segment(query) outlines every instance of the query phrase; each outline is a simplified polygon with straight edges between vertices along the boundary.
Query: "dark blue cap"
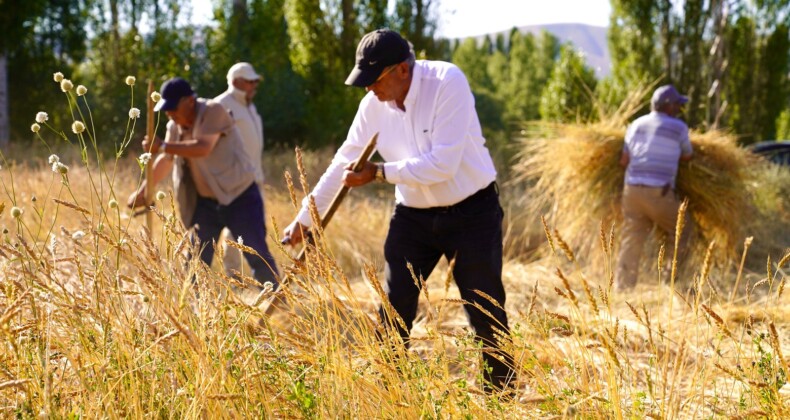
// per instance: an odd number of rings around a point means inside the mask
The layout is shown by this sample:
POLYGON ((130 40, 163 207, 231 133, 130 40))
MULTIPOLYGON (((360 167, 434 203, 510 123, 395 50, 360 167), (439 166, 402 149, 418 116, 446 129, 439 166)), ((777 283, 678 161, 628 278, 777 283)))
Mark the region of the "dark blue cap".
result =
POLYGON ((153 111, 168 111, 176 109, 181 98, 194 95, 194 93, 189 83, 184 79, 176 77, 168 80, 162 84, 160 93, 162 98, 156 104, 153 111))
POLYGON ((355 65, 344 84, 359 87, 367 87, 374 83, 386 67, 403 62, 410 57, 411 49, 408 42, 396 32, 389 29, 380 29, 364 35, 357 48, 355 65))

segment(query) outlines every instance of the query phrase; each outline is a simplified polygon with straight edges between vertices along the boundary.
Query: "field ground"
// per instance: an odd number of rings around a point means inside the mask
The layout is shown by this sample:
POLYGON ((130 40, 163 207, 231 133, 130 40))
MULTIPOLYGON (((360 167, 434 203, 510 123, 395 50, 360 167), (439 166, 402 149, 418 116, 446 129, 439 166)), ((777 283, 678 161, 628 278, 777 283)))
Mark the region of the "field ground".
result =
MULTIPOLYGON (((486 398, 479 390, 477 355, 457 292, 443 263, 427 281, 409 352, 390 350, 375 339, 383 264, 381 248, 391 208, 390 191, 380 186, 352 192, 306 265, 291 270, 290 307, 266 318, 259 307, 244 305, 257 297, 248 294, 234 296, 215 263, 213 273, 185 260, 183 234, 173 222, 170 199, 156 204, 161 214, 149 242, 143 232, 144 218, 107 204, 112 197, 122 204, 140 175, 133 160, 122 160, 115 177, 110 163, 101 178, 64 159, 70 166, 67 188, 45 163, 3 164, 4 206, 0 224, 5 230, 1 247, 0 320, 4 345, 0 355, 0 410, 7 416, 205 417, 404 418, 598 417, 615 418, 785 417, 788 409, 787 355, 790 350, 790 311, 784 289, 787 279, 788 251, 739 272, 739 261, 716 261, 681 271, 674 284, 666 273, 656 273, 655 254, 645 263, 640 285, 627 295, 612 292, 610 276, 617 239, 590 226, 591 255, 576 255, 553 236, 556 252, 551 251, 538 215, 521 215, 511 201, 503 203, 510 213, 507 243, 513 246, 503 269, 512 334, 505 345, 514 353, 519 374, 515 399, 486 398), (18 220, 12 217, 11 207, 25 210, 18 220), (732 300, 729 296, 736 281, 740 285, 732 300)), ((276 236, 295 214, 281 171, 296 172, 288 152, 267 157, 265 198, 271 246, 281 267, 289 267, 295 251, 276 245, 276 236)), ((304 155, 309 180, 313 183, 331 155, 327 152, 304 155)), ((502 197, 516 197, 520 193, 505 184, 502 197)))

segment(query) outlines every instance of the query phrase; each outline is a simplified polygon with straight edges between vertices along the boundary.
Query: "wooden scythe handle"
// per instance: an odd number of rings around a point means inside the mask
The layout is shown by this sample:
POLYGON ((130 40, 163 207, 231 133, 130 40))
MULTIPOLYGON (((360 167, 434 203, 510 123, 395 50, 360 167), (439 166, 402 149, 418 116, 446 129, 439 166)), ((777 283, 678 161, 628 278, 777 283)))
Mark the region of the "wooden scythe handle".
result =
MULTIPOLYGON (((325 228, 337 210, 350 189, 350 187, 343 185, 338 191, 332 200, 329 206, 322 216, 321 221, 321 227, 325 228)), ((378 136, 378 131, 371 138, 358 158, 354 162, 352 169, 355 172, 360 172, 375 150, 378 136)), ((264 311, 265 316, 270 316, 278 306, 274 304, 274 299, 281 299, 279 294, 273 297, 269 303, 268 307, 264 311)), ((297 261, 303 261, 305 257, 308 244, 308 238, 304 237, 305 244, 296 257, 297 261)), ((280 289, 287 284, 287 276, 280 285, 280 289)))
MULTIPOLYGON (((322 216, 321 219, 321 228, 325 228, 331 220, 337 210, 350 189, 350 187, 343 185, 336 193, 329 206, 322 216)), ((378 132, 371 137, 371 138, 358 158, 354 162, 352 169, 355 173, 361 171, 365 164, 369 159, 376 147, 378 132)), ((297 256, 298 261, 304 261, 306 250, 308 245, 306 242, 305 245, 297 256)))
MULTIPOLYGON (((154 85, 152 80, 148 80, 147 107, 147 115, 146 134, 151 146, 153 143, 155 134, 154 131, 154 103, 151 95, 154 90, 154 85)), ((152 169, 155 159, 151 157, 145 167, 145 181, 146 185, 145 190, 145 200, 146 206, 152 206, 154 194, 153 190, 155 186, 153 182, 152 169)), ((153 224, 153 212, 149 210, 150 211, 146 211, 146 226, 150 234, 152 234, 153 224)))

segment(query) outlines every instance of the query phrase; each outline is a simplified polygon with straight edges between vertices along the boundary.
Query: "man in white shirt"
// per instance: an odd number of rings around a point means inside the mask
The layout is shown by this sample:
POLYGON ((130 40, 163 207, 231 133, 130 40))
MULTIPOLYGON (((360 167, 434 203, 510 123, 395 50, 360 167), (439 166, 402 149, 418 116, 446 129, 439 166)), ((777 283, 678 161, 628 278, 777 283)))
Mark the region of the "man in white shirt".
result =
MULTIPOLYGON (((496 335, 509 335, 502 277, 502 211, 495 182, 496 172, 489 152, 485 146, 470 87, 462 71, 453 64, 436 61, 416 61, 407 41, 394 31, 382 29, 365 35, 358 46, 355 66, 346 81, 347 85, 365 88, 369 92, 362 100, 347 137, 312 193, 319 211, 323 212, 340 186, 358 187, 375 180, 395 185, 396 205, 384 247, 389 301, 408 327, 404 330, 381 305, 380 313, 386 324, 408 344, 409 333, 416 315, 420 290, 407 266, 411 264, 416 276, 427 279, 442 256, 454 262, 453 274, 462 296, 469 319, 484 347, 483 387, 488 393, 511 387, 515 379, 512 356, 502 349, 496 335), (377 164, 368 162, 360 172, 351 171, 351 162, 359 155, 369 138, 379 132, 377 150, 387 163, 377 164), (476 292, 480 291, 494 300, 496 305, 476 292)), ((284 231, 291 244, 299 243, 311 223, 306 198, 296 218, 284 231)))
MULTIPOLYGON (((252 65, 244 61, 231 66, 227 74, 228 89, 213 99, 221 104, 231 116, 238 130, 242 140, 245 153, 249 156, 254 168, 255 181, 263 196, 262 190, 264 178, 261 159, 264 141, 262 121, 253 100, 262 77, 256 73, 252 65)), ((237 240, 226 227, 222 232, 220 241, 225 255, 224 266, 227 274, 232 276, 234 270, 242 273, 242 260, 239 250, 227 246, 227 240, 237 240)), ((262 217, 265 224, 265 209, 260 217, 262 217)))

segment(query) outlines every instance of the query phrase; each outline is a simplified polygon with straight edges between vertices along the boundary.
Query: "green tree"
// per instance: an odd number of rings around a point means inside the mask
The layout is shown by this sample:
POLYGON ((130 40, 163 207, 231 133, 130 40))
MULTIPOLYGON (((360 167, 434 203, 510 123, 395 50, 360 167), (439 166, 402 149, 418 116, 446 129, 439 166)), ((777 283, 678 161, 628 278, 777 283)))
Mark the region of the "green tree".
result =
MULTIPOLYGON (((92 111, 96 118, 97 141, 108 146, 120 144, 126 132, 127 110, 130 106, 132 99, 123 79, 128 75, 135 76, 138 81, 134 87, 134 105, 142 110, 145 118, 146 107, 147 80, 153 80, 158 91, 160 84, 169 77, 180 76, 190 81, 200 96, 213 96, 202 83, 202 73, 210 70, 206 49, 202 44, 194 42, 198 30, 194 26, 179 24, 179 17, 188 0, 159 0, 139 1, 132 5, 116 0, 92 2, 86 17, 86 24, 90 26, 93 35, 88 41, 88 52, 73 76, 90 89, 92 111), (144 34, 140 32, 136 24, 128 24, 143 19, 153 24, 144 34)), ((141 136, 145 125, 137 123, 134 137, 141 136)), ((164 124, 160 124, 160 136, 164 131, 164 124)))
POLYGON ((12 10, 9 16, 2 10, 3 20, 11 25, 10 29, 16 27, 22 30, 11 37, 3 37, 8 60, 8 94, 10 125, 10 137, 17 139, 33 139, 29 128, 37 111, 47 111, 50 116, 50 122, 53 126, 62 127, 67 110, 62 102, 54 104, 52 98, 61 92, 50 76, 56 71, 60 71, 72 79, 77 65, 84 59, 87 47, 84 34, 86 12, 84 3, 78 0, 57 0, 35 1, 29 5, 22 2, 3 0, 2 7, 10 6, 12 10))
MULTIPOLYGON (((305 80, 302 94, 305 105, 305 111, 303 121, 306 137, 302 139, 304 143, 313 146, 337 142, 343 139, 354 114, 358 102, 364 91, 347 87, 343 83, 354 62, 353 53, 347 52, 349 56, 342 56, 341 36, 336 34, 336 30, 343 27, 341 23, 332 19, 343 15, 338 12, 337 4, 325 12, 322 8, 320 0, 286 0, 284 6, 287 29, 290 40, 289 55, 294 71, 305 80)), ((345 30, 360 31, 346 26, 345 30)))
POLYGON ((479 47, 477 41, 473 38, 466 38, 453 53, 452 60, 465 74, 473 91, 477 92, 481 91, 485 91, 489 93, 493 92, 493 84, 488 72, 487 64, 488 54, 483 48, 479 47))
POLYGON ((364 34, 374 30, 389 27, 390 23, 390 18, 387 11, 388 1, 386 0, 361 0, 360 15, 360 20, 363 24, 364 34))
POLYGON ((705 70, 705 58, 709 50, 709 43, 705 39, 706 28, 711 22, 713 10, 705 7, 705 2, 689 1, 684 3, 683 16, 682 22, 679 18, 670 16, 670 10, 665 8, 663 12, 665 17, 663 21, 668 23, 673 21, 677 22, 674 28, 668 27, 666 31, 668 35, 664 37, 664 59, 670 80, 686 90, 689 100, 685 108, 685 121, 693 127, 704 121, 703 107, 705 103, 704 99, 709 89, 707 87, 712 83, 711 76, 715 71, 716 62, 705 70))
POLYGON ((730 29, 728 34, 729 48, 730 53, 728 71, 728 77, 723 96, 727 103, 727 123, 735 132, 751 141, 754 137, 756 128, 750 114, 759 107, 759 98, 754 95, 759 82, 755 75, 760 73, 755 67, 758 62, 758 55, 755 47, 757 35, 754 20, 744 16, 739 18, 730 29))
POLYGON ((9 108, 9 84, 8 65, 9 57, 17 50, 19 38, 25 37, 31 30, 29 23, 34 17, 42 14, 46 3, 40 0, 34 1, 6 0, 0 2, 0 27, 8 34, 16 34, 16 37, 6 36, 0 37, 0 149, 6 147, 11 135, 9 108))
POLYGON ((284 0, 250 0, 244 12, 228 2, 220 3, 214 15, 218 23, 217 28, 208 33, 206 42, 211 70, 204 71, 201 83, 212 96, 228 88, 225 76, 229 67, 237 62, 250 62, 263 77, 254 100, 263 120, 266 144, 281 143, 291 143, 306 136, 306 128, 303 122, 306 111, 306 97, 304 93, 304 79, 295 73, 288 55, 282 52, 288 50, 290 44, 284 12, 284 0), (232 17, 234 13, 244 13, 246 25, 233 29, 239 20, 232 17), (239 38, 231 39, 227 34, 239 32, 239 38))
POLYGON ((519 122, 539 119, 540 115, 540 99, 543 89, 548 81, 560 51, 560 45, 556 37, 543 30, 537 39, 531 33, 523 34, 513 31, 510 41, 510 69, 509 82, 498 89, 505 100, 506 120, 519 122))
POLYGON ((782 112, 777 119, 776 124, 777 129, 776 136, 776 140, 790 140, 790 106, 782 112))
POLYGON ((597 81, 593 70, 586 66, 583 56, 570 45, 564 45, 561 50, 560 57, 552 72, 551 76, 540 98, 540 114, 543 120, 558 122, 585 122, 593 120, 596 116, 593 101, 593 94, 597 81))
POLYGON ((503 104, 496 94, 492 78, 489 73, 489 56, 485 45, 479 47, 476 38, 465 38, 455 50, 452 56, 452 62, 458 66, 465 74, 475 97, 475 106, 482 126, 488 132, 499 130, 503 128, 503 121, 502 116, 503 104))
POLYGON ((602 86, 603 90, 600 96, 605 103, 616 108, 627 96, 634 87, 651 82, 659 78, 662 72, 657 49, 657 22, 658 7, 657 0, 611 0, 612 10, 607 38, 612 65, 612 72, 610 80, 602 86))
POLYGON ((760 140, 777 139, 777 120, 784 109, 790 105, 790 80, 788 76, 790 72, 790 38, 787 24, 782 24, 777 26, 767 40, 761 58, 761 66, 764 76, 761 82, 760 90, 765 94, 762 104, 765 110, 759 117, 757 123, 760 140))
POLYGON ((391 19, 392 28, 400 33, 413 44, 417 58, 423 58, 434 59, 441 55, 442 51, 437 43, 435 38, 436 24, 435 10, 436 2, 433 0, 395 0, 394 14, 391 19))
POLYGON ((537 119, 539 94, 541 88, 535 85, 534 75, 535 73, 532 60, 536 55, 536 43, 534 37, 531 33, 523 34, 517 31, 512 31, 509 40, 510 47, 509 56, 509 74, 498 88, 505 100, 505 119, 516 121, 524 121, 537 119))

